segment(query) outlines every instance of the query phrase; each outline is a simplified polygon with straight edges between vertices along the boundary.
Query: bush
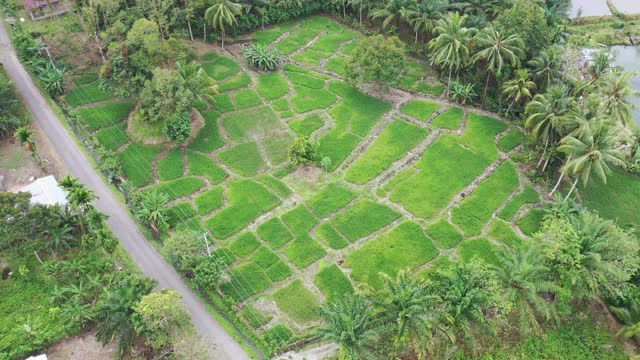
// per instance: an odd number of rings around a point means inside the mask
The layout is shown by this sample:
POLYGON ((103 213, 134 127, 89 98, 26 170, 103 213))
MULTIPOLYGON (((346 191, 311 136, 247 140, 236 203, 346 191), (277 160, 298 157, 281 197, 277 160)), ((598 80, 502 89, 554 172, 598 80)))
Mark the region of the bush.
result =
POLYGON ((189 113, 185 112, 181 112, 173 117, 164 125, 163 130, 164 134, 172 141, 177 144, 180 144, 184 142, 188 139, 191 132, 191 121, 189 113))
POLYGON ((318 151, 319 144, 313 141, 308 137, 297 137, 289 147, 289 158, 292 163, 296 166, 303 165, 316 165, 320 158, 318 151))
POLYGON ((388 84, 395 84, 398 80, 401 73, 404 67, 404 58, 405 52, 403 43, 396 37, 386 37, 382 35, 377 35, 363 39, 355 49, 351 58, 347 60, 346 67, 347 76, 351 81, 360 82, 369 82, 373 81, 388 84))
POLYGON ((276 69, 280 63, 282 63, 285 58, 282 52, 270 46, 259 44, 253 44, 243 49, 243 53, 249 65, 264 71, 272 71, 276 69))

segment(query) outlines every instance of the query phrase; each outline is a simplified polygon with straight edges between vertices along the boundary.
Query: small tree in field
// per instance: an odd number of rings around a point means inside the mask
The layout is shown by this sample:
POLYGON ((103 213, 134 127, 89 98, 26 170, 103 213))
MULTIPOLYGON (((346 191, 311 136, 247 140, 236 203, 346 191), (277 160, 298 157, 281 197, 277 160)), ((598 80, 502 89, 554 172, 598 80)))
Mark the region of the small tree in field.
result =
POLYGON ((323 157, 321 161, 321 165, 325 172, 328 172, 329 167, 331 166, 332 162, 331 158, 327 157, 323 157))
POLYGON ((308 137, 298 137, 289 147, 289 158, 292 163, 296 166, 303 165, 316 165, 320 159, 318 151, 319 144, 313 141, 308 137))
POLYGON ((382 35, 377 35, 365 39, 361 41, 346 65, 347 76, 349 80, 356 83, 377 82, 384 84, 391 85, 397 83, 400 74, 404 67, 404 60, 405 50, 402 42, 396 37, 385 37, 382 35))
POLYGON ((168 121, 164 126, 163 129, 164 134, 172 141, 177 144, 180 144, 186 141, 191 133, 191 120, 189 112, 182 112, 177 114, 176 114, 171 118, 168 121))

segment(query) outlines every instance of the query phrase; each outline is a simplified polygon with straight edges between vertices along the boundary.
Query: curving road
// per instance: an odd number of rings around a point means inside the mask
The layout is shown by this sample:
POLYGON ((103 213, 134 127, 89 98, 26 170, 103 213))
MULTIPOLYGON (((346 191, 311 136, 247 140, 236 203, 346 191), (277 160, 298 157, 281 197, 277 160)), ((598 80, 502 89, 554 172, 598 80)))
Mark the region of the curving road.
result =
POLYGON ((192 316, 192 322, 205 339, 214 344, 213 357, 217 360, 242 360, 250 358, 237 341, 233 339, 216 320, 196 294, 185 284, 181 278, 146 239, 131 218, 128 210, 114 195, 96 172, 76 143, 68 133, 19 61, 13 48, 3 20, 0 18, 0 61, 40 127, 44 130, 57 152, 71 173, 95 192, 99 199, 95 201, 95 206, 102 212, 109 216, 108 224, 119 239, 125 249, 144 274, 156 280, 160 288, 175 289, 181 293, 185 304, 192 316))

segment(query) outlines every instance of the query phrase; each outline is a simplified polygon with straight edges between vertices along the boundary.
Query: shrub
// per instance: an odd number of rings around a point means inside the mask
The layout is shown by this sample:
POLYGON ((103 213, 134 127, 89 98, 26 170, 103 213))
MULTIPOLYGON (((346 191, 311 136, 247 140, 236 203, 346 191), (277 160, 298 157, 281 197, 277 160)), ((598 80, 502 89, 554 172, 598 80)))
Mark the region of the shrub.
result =
POLYGON ((181 112, 172 117, 163 127, 163 133, 172 141, 177 144, 180 144, 186 141, 190 135, 191 131, 191 121, 189 113, 185 112, 181 112))
POLYGON ((298 137, 293 141, 289 147, 289 159, 295 166, 304 165, 315 165, 318 163, 320 156, 318 152, 319 144, 313 141, 308 137, 298 137))
POLYGON ((376 35, 359 41, 359 45, 355 48, 353 54, 346 64, 347 77, 353 81, 362 82, 367 82, 374 81, 389 84, 393 84, 397 82, 400 74, 404 67, 404 59, 405 51, 403 43, 396 37, 386 37, 383 35, 376 35))
POLYGON ((284 61, 285 57, 282 52, 270 46, 258 43, 256 44, 251 44, 243 49, 243 53, 249 65, 264 71, 272 71, 276 69, 280 63, 284 61))

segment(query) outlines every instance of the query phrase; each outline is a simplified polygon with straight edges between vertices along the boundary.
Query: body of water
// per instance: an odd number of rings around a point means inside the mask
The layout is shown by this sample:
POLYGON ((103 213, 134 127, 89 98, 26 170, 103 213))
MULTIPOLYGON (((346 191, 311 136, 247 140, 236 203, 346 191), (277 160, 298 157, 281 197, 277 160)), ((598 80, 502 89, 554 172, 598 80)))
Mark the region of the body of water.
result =
MULTIPOLYGON (((610 49, 611 53, 615 56, 615 65, 623 68, 627 71, 635 71, 636 75, 631 80, 633 87, 640 92, 640 46, 611 46, 610 49)), ((632 101, 635 105, 639 107, 638 109, 634 110, 633 116, 637 124, 640 125, 640 98, 635 96, 632 101)))
MULTIPOLYGON (((580 16, 595 16, 612 15, 607 5, 606 0, 573 0, 572 2, 573 6, 570 12, 570 17, 573 18, 580 16)), ((613 0, 613 3, 619 11, 629 14, 633 14, 640 13, 640 0, 613 0)))

